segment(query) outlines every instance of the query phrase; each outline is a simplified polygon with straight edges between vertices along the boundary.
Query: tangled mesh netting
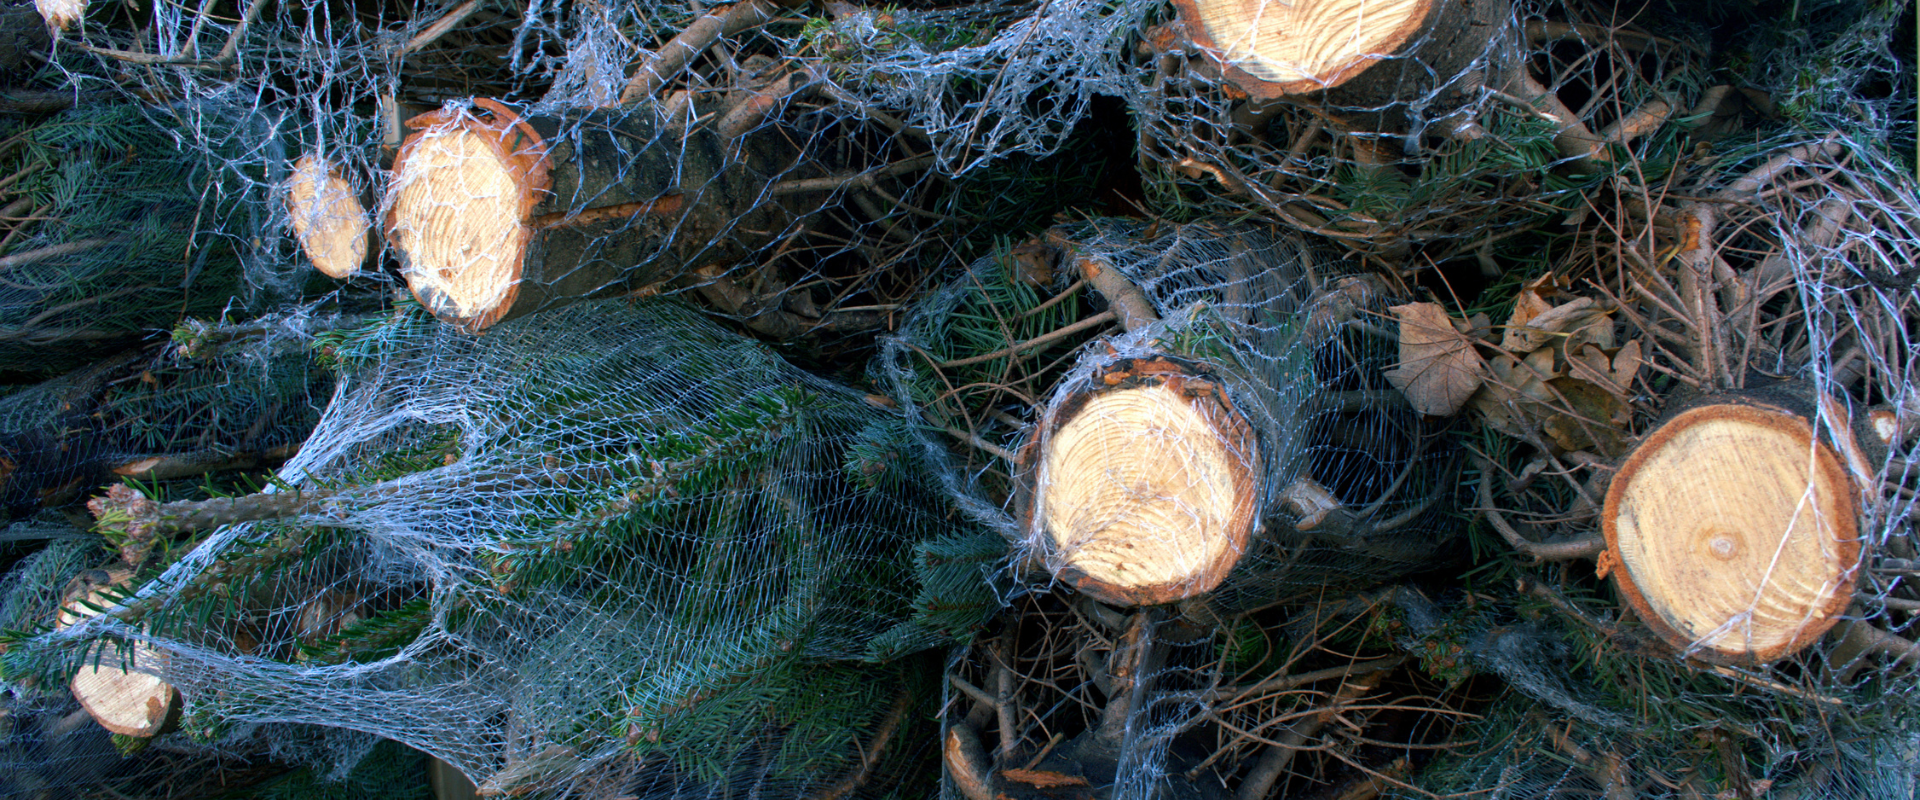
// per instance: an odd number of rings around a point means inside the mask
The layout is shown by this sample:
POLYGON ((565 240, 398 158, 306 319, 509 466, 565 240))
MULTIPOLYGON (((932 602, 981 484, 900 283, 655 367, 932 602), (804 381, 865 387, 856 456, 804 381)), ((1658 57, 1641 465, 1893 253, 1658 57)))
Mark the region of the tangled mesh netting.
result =
MULTIPOLYGON (((1543 394, 1513 383, 1500 386, 1506 400, 1482 410, 1482 433, 1467 447, 1482 455, 1474 489, 1494 529, 1479 528, 1487 547, 1520 552, 1484 571, 1490 587, 1434 605, 1409 606, 1395 628, 1415 653, 1456 647, 1528 698, 1498 701, 1473 728, 1482 745, 1449 754, 1422 773, 1422 789, 1440 792, 1495 788, 1525 796, 1562 796, 1602 790, 1639 796, 1682 797, 1710 785, 1789 796, 1858 797, 1911 794, 1920 780, 1913 756, 1911 548, 1914 490, 1911 400, 1916 296, 1912 280, 1914 181, 1909 169, 1886 160, 1859 133, 1786 134, 1716 155, 1684 180, 1620 192, 1557 267, 1580 287, 1552 302, 1609 301, 1605 325, 1646 360, 1618 421, 1627 437, 1556 448, 1550 422, 1575 416, 1604 420, 1611 404, 1543 394), (1754 578, 1729 574, 1719 579, 1753 582, 1746 606, 1677 637, 1620 595, 1620 564, 1601 554, 1600 582, 1590 561, 1554 554, 1552 545, 1596 541, 1603 520, 1616 515, 1610 485, 1628 448, 1691 404, 1757 392, 1803 399, 1806 423, 1817 433, 1800 481, 1815 486, 1815 453, 1830 447, 1847 462, 1847 536, 1827 549, 1847 553, 1828 571, 1780 563, 1754 578), (1728 646, 1759 638, 1782 593, 1835 590, 1832 611, 1810 611, 1797 624, 1821 633, 1782 655, 1745 659, 1726 655, 1728 646)), ((1684 499, 1710 507, 1716 502, 1714 475, 1701 475, 1684 499)), ((1786 532, 1757 532, 1760 546, 1786 548, 1786 532)), ((1548 377, 1567 373, 1546 357, 1548 377)))
MULTIPOLYGON (((1110 758, 1121 797, 1209 774, 1300 789, 1344 755, 1383 775, 1378 791, 1563 796, 1789 792, 1864 797, 1913 792, 1910 678, 1913 595, 1913 443, 1902 437, 1870 468, 1855 603, 1826 642, 1765 667, 1708 666, 1653 647, 1584 564, 1531 568, 1482 528, 1463 535, 1447 508, 1485 484, 1498 508, 1539 514, 1527 534, 1550 544, 1592 531, 1576 500, 1606 469, 1572 465, 1577 481, 1455 480, 1465 459, 1381 377, 1398 359, 1388 307, 1411 293, 1277 229, 1177 222, 1252 214, 1394 268, 1472 260, 1490 274, 1573 240, 1567 273, 1623 248, 1662 265, 1680 239, 1670 205, 1716 196, 1786 153, 1769 182, 1714 205, 1717 259, 1741 279, 1720 285, 1739 372, 1801 380, 1857 410, 1912 407, 1912 180, 1877 153, 1911 133, 1911 85, 1891 52, 1900 4, 1821 3, 1811 24, 1758 25, 1750 59, 1675 13, 1622 22, 1612 9, 1572 1, 1504 4, 1481 39, 1442 58, 1414 43, 1390 98, 1348 93, 1269 102, 1244 97, 1163 1, 1054 0, 911 9, 830 5, 804 22, 787 17, 670 71, 655 45, 716 16, 675 4, 436 4, 399 23, 370 11, 251 0, 234 9, 103 7, 61 35, 54 62, 79 110, 17 151, 61 170, 36 200, 101 213, 33 231, 27 245, 62 256, 11 267, 46 290, 1 310, 41 324, 107 296, 165 296, 106 322, 117 344, 148 337, 190 315, 249 317, 316 288, 296 231, 318 221, 286 203, 301 156, 330 165, 380 234, 370 262, 412 266, 419 256, 387 238, 395 152, 409 134, 501 120, 477 96, 532 122, 550 152, 600 152, 609 169, 575 174, 525 226, 539 253, 568 253, 521 319, 473 340, 430 327, 418 309, 326 340, 349 373, 317 431, 269 492, 217 511, 271 516, 187 539, 98 584, 113 616, 47 634, 68 577, 101 566, 98 547, 49 514, 9 527, 0 543, 36 542, 7 581, 8 670, 47 679, 10 688, 4 756, 22 792, 137 783, 160 773, 236 774, 259 757, 307 763, 337 777, 385 737, 435 755, 493 791, 566 795, 841 794, 913 781, 934 738, 909 733, 936 693, 1002 763, 1039 772, 1110 758), (1122 360, 1172 353, 1212 363, 1262 441, 1259 533, 1221 586, 1169 618, 1113 612, 1060 587, 1019 501, 1032 423, 1122 360), (1058 228, 1051 249, 1003 248, 916 308, 877 371, 911 424, 670 309, 566 305, 600 293, 690 293, 772 339, 886 326, 927 270, 980 252, 948 235, 1055 187, 965 181, 1071 143, 1104 97, 1130 111, 1144 202, 1169 223, 1100 220, 1058 228), (187 701, 186 727, 125 762, 62 694, 76 663, 140 653, 93 640, 142 641, 187 701), (1082 259, 1111 265, 1144 291, 1160 321, 1095 343, 1104 299, 1072 282, 1082 259), (1366 749, 1378 724, 1418 712, 1463 723, 1422 723, 1417 777, 1366 749), (896 656, 961 635, 1011 601, 990 633, 956 655, 938 692, 896 656), (1361 591, 1453 560, 1466 537, 1483 565, 1460 592, 1361 591), (1396 699, 1349 715, 1316 745, 1301 723, 1378 690, 1396 699), (113 113, 150 122, 140 143, 86 139, 118 130, 113 113), (164 205, 150 230, 100 235, 133 213, 164 205), (1839 135, 1745 140, 1784 123, 1839 135), (610 111, 648 73, 642 101, 610 111), (132 258, 135 281, 100 269, 132 258), (952 532, 946 503, 974 524, 952 532)), ((313 415, 254 430, 265 397, 315 410, 329 380, 292 356, 240 371, 247 386, 148 357, 122 373, 18 391, 0 400, 0 434, 41 439, 110 419, 188 421, 112 428, 81 471, 89 482, 149 456, 214 462, 297 442, 313 415), (84 397, 67 417, 45 415, 54 398, 84 397), (236 406, 195 422, 202 397, 236 406)), ((1619 342, 1644 333, 1650 365, 1693 377, 1686 322, 1607 284, 1646 324, 1615 317, 1619 342)), ((1513 430, 1592 413, 1538 401, 1467 445, 1517 474, 1536 456, 1513 430)), ((1631 434, 1645 433, 1672 384, 1647 381, 1621 403, 1631 434)), ((456 183, 426 194, 429 220, 493 198, 456 183)), ((45 324, 0 369, 45 372, 45 324)), ((375 268, 337 295, 371 305, 389 278, 375 268)), ((77 477, 50 469, 38 484, 14 474, 7 503, 77 477)), ((79 338, 70 359, 106 352, 79 338)))
POLYGON ((1132 220, 1100 219, 1053 229, 1048 238, 1065 244, 1059 254, 1028 248, 992 255, 919 305, 898 336, 884 340, 880 371, 910 416, 926 421, 923 452, 963 510, 1023 549, 1012 561, 1048 560, 1016 495, 1031 478, 1033 459, 1019 457, 1045 408, 1098 382, 1095 371, 1127 358, 1168 354, 1203 362, 1220 374, 1221 389, 1250 423, 1260 443, 1258 503, 1269 530, 1250 544, 1233 576, 1206 601, 1228 610, 1417 569, 1448 552, 1446 537, 1433 529, 1451 494, 1441 477, 1452 460, 1439 429, 1423 421, 1389 387, 1382 373, 1393 357, 1393 326, 1378 319, 1395 290, 1295 235, 1261 227, 1205 224, 1161 225, 1132 220), (1140 288, 1160 318, 1153 325, 1112 336, 1094 337, 1105 326, 1080 324, 1080 336, 1040 338, 1093 316, 1098 294, 1076 279, 1082 260, 1119 271, 1140 288), (1318 499, 1302 498, 1307 485, 1318 499))
MULTIPOLYGON (((238 19, 209 9, 95 10, 60 33, 45 80, 59 80, 73 101, 153 123, 170 147, 143 145, 200 172, 140 181, 190 216, 192 235, 229 244, 227 284, 191 295, 196 302, 226 303, 231 316, 262 313, 289 298, 330 292, 376 302, 386 261, 439 313, 452 273, 518 269, 505 252, 519 236, 532 271, 487 277, 524 280, 514 316, 605 293, 695 291, 713 307, 774 338, 871 330, 916 283, 916 269, 871 269, 872 262, 909 266, 957 220, 926 210, 939 190, 925 175, 924 134, 845 98, 803 61, 783 58, 775 32, 798 27, 771 10, 740 24, 725 22, 728 45, 676 61, 671 48, 640 48, 717 18, 678 4, 544 5, 511 10, 464 3, 422 8, 403 23, 370 10, 343 14, 317 3, 248 3, 238 19), (488 128, 539 134, 496 144, 500 159, 537 158, 551 163, 504 190, 478 160, 439 154, 405 170, 408 151, 423 152, 450 131, 488 128), (350 270, 368 265, 344 288, 316 280, 313 266, 350 270), (333 237, 329 254, 313 239, 333 237)), ((223 310, 175 304, 145 329, 223 310)), ((111 191, 96 186, 81 197, 104 208, 111 191)), ((62 230, 58 243, 80 240, 82 234, 62 230)))
POLYGON ((8 465, 0 481, 0 505, 11 518, 25 517, 87 495, 122 477, 151 482, 157 491, 186 492, 181 483, 209 473, 275 463, 298 449, 313 427, 333 390, 332 373, 322 367, 311 347, 316 335, 343 323, 341 314, 300 308, 264 316, 245 324, 190 323, 177 329, 175 340, 130 350, 67 374, 22 388, 0 399, 0 456, 8 465))
MULTIPOLYGON (((949 632, 908 620, 914 544, 949 530, 937 501, 891 453, 902 426, 854 393, 798 372, 765 349, 674 306, 592 304, 512 323, 476 339, 434 322, 414 307, 328 340, 331 354, 353 366, 301 452, 278 474, 277 491, 228 501, 200 523, 252 519, 176 545, 113 595, 106 615, 14 642, 5 655, 10 676, 39 675, 43 692, 58 693, 83 657, 157 672, 187 699, 180 736, 217 745, 256 723, 294 723, 393 740, 444 759, 491 793, 686 795, 764 790, 789 795, 905 779, 925 746, 908 735, 926 691, 897 656, 942 641, 949 632)), ((42 628, 59 599, 41 591, 8 610, 18 628, 42 628)), ((130 539, 143 519, 167 525, 175 505, 142 516, 135 502, 130 539)))
MULTIPOLYGON (((1258 689, 1262 677, 1327 667, 1315 645, 1303 644, 1287 659, 1254 654, 1282 649, 1262 629, 1272 622, 1311 643, 1354 626, 1355 612, 1317 620, 1315 604, 1462 559, 1466 552, 1448 524, 1457 461, 1440 425, 1415 413, 1384 377, 1394 359, 1396 331, 1383 310, 1398 296, 1389 279, 1364 272, 1295 234, 1252 225, 1168 224, 1097 218, 1053 229, 1044 241, 1014 246, 985 259, 922 303, 897 336, 883 341, 882 376, 922 433, 921 455, 959 505, 994 537, 981 548, 1008 550, 995 586, 1013 605, 948 666, 949 705, 944 732, 950 790, 971 796, 979 786, 1021 797, 1057 786, 1110 786, 1115 798, 1212 791, 1259 759, 1262 751, 1225 731, 1271 724, 1308 693, 1258 689), (1129 611, 1072 591, 1055 579, 1072 552, 1048 543, 1031 512, 1039 441, 1035 422, 1106 381, 1099 370, 1130 359, 1169 358, 1197 361, 1253 429, 1259 444, 1258 526, 1222 583, 1170 607, 1129 611), (1158 320, 1131 330, 1096 336, 1116 323, 1081 271, 1086 263, 1122 274, 1144 294, 1158 320), (953 753, 979 750, 978 765, 953 753)), ((1158 441, 1169 434, 1150 422, 1142 435, 1158 441)))
POLYGON ((1902 6, 1840 3, 1743 27, 1727 25, 1728 9, 1649 10, 1626 17, 1615 7, 1575 2, 1475 3, 1473 33, 1425 31, 1379 61, 1358 84, 1262 100, 1223 72, 1245 64, 1198 40, 1198 18, 1154 0, 1127 2, 1053 2, 923 10, 842 8, 807 29, 806 44, 845 91, 929 131, 943 169, 960 175, 1016 153, 1052 153, 1067 142, 1100 97, 1119 98, 1131 114, 1136 162, 1151 209, 1176 219, 1250 213, 1313 233, 1397 267, 1499 253, 1502 245, 1583 209, 1586 196, 1614 179, 1646 181, 1693 143, 1737 133, 1752 120, 1819 128, 1839 124, 1901 142, 1913 136, 1911 77, 1894 54, 1902 6))

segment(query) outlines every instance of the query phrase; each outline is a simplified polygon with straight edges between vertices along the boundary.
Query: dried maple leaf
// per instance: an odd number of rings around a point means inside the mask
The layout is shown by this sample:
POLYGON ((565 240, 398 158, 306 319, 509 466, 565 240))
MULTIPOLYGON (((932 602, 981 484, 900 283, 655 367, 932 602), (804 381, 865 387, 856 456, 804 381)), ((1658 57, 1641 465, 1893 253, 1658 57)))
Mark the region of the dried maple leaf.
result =
POLYGON ((1399 364, 1384 374, 1388 381, 1405 395, 1414 409, 1424 414, 1445 416, 1457 413, 1485 380, 1485 363, 1466 335, 1462 333, 1439 305, 1432 303, 1412 303, 1389 308, 1400 322, 1399 364))

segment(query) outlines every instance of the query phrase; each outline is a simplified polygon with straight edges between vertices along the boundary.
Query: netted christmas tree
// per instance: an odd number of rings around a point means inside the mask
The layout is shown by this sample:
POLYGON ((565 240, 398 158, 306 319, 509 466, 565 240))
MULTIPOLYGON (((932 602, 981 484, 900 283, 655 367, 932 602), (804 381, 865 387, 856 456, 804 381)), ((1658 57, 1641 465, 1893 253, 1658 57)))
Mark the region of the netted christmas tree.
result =
POLYGON ((0 477, 0 503, 13 518, 57 508, 90 495, 114 481, 130 479, 171 494, 211 474, 272 468, 292 455, 312 429, 333 390, 332 374, 321 367, 311 346, 316 335, 342 323, 342 315, 306 308, 263 316, 247 323, 184 322, 163 342, 129 350, 63 376, 22 388, 0 399, 0 456, 8 466, 0 477))
POLYGON ((247 266, 261 258, 255 242, 221 233, 203 221, 215 218, 240 230, 263 221, 264 211, 242 188, 245 177, 205 162, 203 154, 182 148, 175 137, 194 128, 183 119, 192 109, 105 103, 36 120, 12 137, 0 158, 9 174, 0 219, 5 225, 5 284, 0 289, 0 371, 25 377, 65 372, 147 341, 164 340, 168 331, 187 319, 258 313, 297 294, 297 287, 249 282, 247 266))
POLYGON ((1198 791, 1196 785, 1271 785, 1279 767, 1259 768, 1260 748, 1209 749, 1217 728, 1206 711, 1239 678, 1254 683, 1329 666, 1315 635, 1307 635, 1290 658, 1241 662, 1230 650, 1277 627, 1308 625, 1316 607, 1394 579, 1447 565, 1466 553, 1443 523, 1453 505, 1453 453, 1441 427, 1430 425, 1393 386, 1386 368, 1408 328, 1386 318, 1396 293, 1390 277, 1367 273, 1297 236, 1251 225, 1178 225, 1098 219, 1054 228, 1043 240, 1005 249, 931 297, 886 348, 883 364, 899 401, 926 424, 922 453, 955 497, 1008 551, 1001 590, 1025 595, 948 671, 958 708, 948 716, 943 748, 951 786, 966 796, 1045 796, 1045 790, 1076 786, 1126 796, 1198 791))
MULTIPOLYGON (((211 741, 248 722, 301 723, 392 738, 454 764, 486 792, 567 795, 824 791, 839 784, 876 791, 916 777, 926 743, 907 735, 929 693, 899 658, 959 632, 915 619, 911 576, 916 544, 956 533, 940 499, 899 455, 907 442, 901 420, 855 393, 800 373, 763 348, 670 305, 585 304, 513 322, 475 339, 406 306, 391 319, 327 336, 324 353, 345 365, 341 388, 317 428, 268 492, 226 499, 156 503, 122 487, 92 505, 103 529, 132 556, 106 569, 118 573, 54 630, 14 635, 5 658, 9 679, 56 687, 91 673, 153 674, 184 700, 183 730, 211 741)), ((169 691, 157 690, 137 721, 164 730, 169 691)))
POLYGON ((1299 237, 1250 225, 1168 225, 1101 219, 1054 229, 1040 242, 991 256, 923 305, 898 338, 887 341, 884 368, 898 398, 934 432, 922 449, 967 511, 1063 579, 1107 601, 1152 605, 1203 594, 1222 608, 1236 608, 1353 581, 1364 583, 1433 564, 1449 548, 1432 527, 1451 502, 1444 475, 1454 458, 1439 429, 1426 425, 1385 375, 1398 334, 1383 312, 1396 293, 1388 276, 1366 274, 1299 237), (1128 555, 1167 577, 1126 577, 1100 566, 1114 547, 1187 547, 1172 540, 1156 543, 1152 519, 1191 513, 1194 552, 1128 555), (1165 511, 1148 510, 1155 489, 1168 492, 1165 511), (1136 534, 1144 538, 1132 545, 1094 542, 1136 534), (1108 478, 1123 496, 1098 488, 1108 478))
POLYGON ((357 285, 394 271, 441 318, 477 331, 504 319, 603 295, 691 292, 764 335, 780 339, 871 331, 915 284, 915 254, 965 222, 930 211, 942 189, 926 175, 925 134, 837 92, 782 52, 780 34, 798 31, 803 22, 773 2, 753 2, 705 11, 675 4, 499 9, 470 4, 363 13, 319 3, 252 4, 236 19, 215 12, 112 14, 69 11, 52 55, 75 87, 167 99, 181 151, 230 182, 213 195, 250 198, 252 218, 222 212, 196 218, 203 231, 228 235, 265 253, 244 266, 251 286, 299 285, 316 269, 357 285), (139 77, 123 88, 109 78, 129 65, 141 65, 139 77))

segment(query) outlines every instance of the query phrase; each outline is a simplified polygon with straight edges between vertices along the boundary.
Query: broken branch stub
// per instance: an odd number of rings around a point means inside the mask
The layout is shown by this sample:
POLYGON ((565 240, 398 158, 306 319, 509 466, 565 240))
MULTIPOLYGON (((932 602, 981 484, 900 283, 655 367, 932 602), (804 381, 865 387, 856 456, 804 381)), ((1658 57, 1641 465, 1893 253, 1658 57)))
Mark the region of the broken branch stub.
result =
POLYGON ((781 237, 794 218, 787 208, 767 199, 769 178, 789 172, 795 157, 776 136, 727 141, 705 126, 670 129, 654 106, 529 115, 492 100, 476 100, 471 108, 436 111, 408 121, 416 131, 404 142, 393 167, 386 230, 411 290, 435 316, 474 334, 507 319, 635 285, 672 280, 700 269, 729 267, 781 237))
POLYGON ((1222 582, 1245 551, 1258 516, 1261 460, 1255 435, 1208 368, 1194 362, 1161 356, 1123 359, 1096 371, 1081 390, 1067 393, 1048 408, 1029 452, 1028 537, 1056 576, 1098 601, 1128 606, 1165 604, 1211 591, 1222 582))
POLYGON ((1611 575, 1626 602, 1669 645, 1709 661, 1734 664, 1768 663, 1794 653, 1827 633, 1851 601, 1863 544, 1857 531, 1858 495, 1841 456, 1813 427, 1812 416, 1793 402, 1780 403, 1785 391, 1757 395, 1721 395, 1693 405, 1669 419, 1628 457, 1609 486, 1601 519, 1608 549, 1600 561, 1600 575, 1611 575))

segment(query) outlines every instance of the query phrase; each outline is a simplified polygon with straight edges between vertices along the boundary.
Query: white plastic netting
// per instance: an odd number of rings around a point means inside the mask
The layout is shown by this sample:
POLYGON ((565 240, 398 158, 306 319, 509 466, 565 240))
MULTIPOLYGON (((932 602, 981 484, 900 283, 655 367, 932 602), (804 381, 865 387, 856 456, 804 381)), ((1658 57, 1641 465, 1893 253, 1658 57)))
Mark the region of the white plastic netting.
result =
POLYGON ((138 641, 158 657, 135 659, 185 695, 184 735, 218 744, 253 723, 296 723, 395 740, 451 763, 489 793, 723 795, 757 788, 782 795, 906 779, 925 745, 907 734, 924 692, 893 657, 939 642, 947 633, 910 622, 913 545, 948 530, 937 501, 890 452, 900 424, 855 393, 800 373, 763 348, 670 305, 582 304, 468 337, 412 309, 330 340, 332 357, 352 365, 311 437, 279 475, 276 492, 199 506, 201 523, 269 517, 172 544, 157 575, 138 574, 106 616, 11 644, 9 674, 44 674, 43 686, 60 687, 85 652, 111 664, 128 651, 89 643, 138 641))
POLYGON ((318 364, 311 346, 316 335, 343 323, 341 314, 305 308, 272 314, 243 325, 193 323, 178 328, 176 340, 127 351, 67 374, 26 387, 0 398, 0 457, 8 465, 0 479, 0 504, 11 519, 79 500, 121 476, 146 481, 184 480, 214 472, 275 464, 300 448, 332 392, 333 376, 318 364))
MULTIPOLYGON (((939 643, 1009 600, 1018 604, 947 669, 948 715, 979 733, 996 765, 1044 773, 1105 760, 1117 794, 1319 791, 1363 773, 1378 792, 1546 796, 1882 796, 1912 793, 1909 644, 1913 613, 1912 440, 1902 434, 1865 476, 1857 594, 1832 636, 1778 663, 1736 668, 1680 660, 1632 622, 1585 564, 1533 567, 1480 527, 1466 536, 1478 564, 1425 607, 1402 593, 1346 594, 1443 564, 1463 548, 1449 505, 1498 506, 1538 545, 1590 534, 1613 442, 1567 420, 1644 435, 1680 380, 1649 375, 1612 403, 1527 400, 1502 427, 1456 420, 1462 448, 1508 472, 1475 471, 1380 378, 1400 357, 1388 306, 1415 294, 1299 242, 1305 231, 1402 276, 1413 272, 1443 301, 1471 271, 1494 299, 1454 310, 1478 340, 1494 340, 1515 275, 1583 274, 1561 297, 1622 298, 1605 350, 1644 335, 1648 363, 1693 378, 1687 321, 1595 273, 1671 262, 1689 202, 1712 210, 1721 308, 1734 346, 1726 374, 1803 381, 1858 413, 1912 403, 1912 180, 1880 152, 1911 133, 1912 85, 1894 52, 1902 5, 1821 3, 1742 29, 1723 7, 1626 12, 1579 2, 1501 4, 1481 37, 1440 54, 1431 35, 1394 60, 1393 97, 1342 92, 1261 103, 1230 85, 1166 2, 1057 0, 902 8, 826 4, 742 24, 676 67, 668 40, 732 9, 637 3, 432 4, 405 9, 249 0, 237 6, 98 6, 61 36, 54 62, 76 111, 133 99, 186 159, 159 197, 131 191, 125 208, 164 205, 180 227, 95 255, 177 248, 223 280, 186 298, 207 305, 114 326, 144 336, 188 313, 247 317, 315 288, 291 230, 317 221, 286 205, 293 161, 312 156, 336 169, 376 232, 370 265, 418 261, 384 234, 396 187, 428 186, 425 217, 396 229, 467 261, 501 260, 494 244, 523 234, 556 264, 520 321, 468 340, 412 316, 340 340, 353 375, 265 505, 295 521, 252 522, 174 544, 162 575, 139 574, 128 619, 14 644, 12 669, 58 675, 95 635, 141 638, 169 654, 163 672, 187 694, 190 736, 161 737, 160 770, 202 750, 353 762, 378 735, 433 753, 494 790, 583 795, 839 794, 906 781, 931 745, 890 721, 922 712, 913 667, 851 664, 939 643), (1211 360, 1262 439, 1261 532, 1219 589, 1167 616, 1128 618, 1055 586, 1020 514, 1018 452, 1045 406, 1121 359, 1170 351, 1211 360), (1074 152, 1104 103, 1129 115, 1097 127, 1133 157, 1094 179, 1142 182, 1117 198, 1165 220, 1063 226, 1076 257, 1104 259, 1147 293, 1160 322, 1090 346, 1101 305, 1054 256, 1003 247, 904 317, 922 274, 985 249, 951 235, 1021 211, 1058 209, 1062 186, 1021 159, 1074 152), (441 236, 430 220, 513 203, 500 189, 388 174, 417 112, 496 122, 475 98, 497 99, 557 153, 599 153, 599 172, 562 158, 556 192, 525 219, 483 221, 480 243, 441 236), (772 339, 868 331, 905 320, 877 372, 917 428, 674 312, 571 303, 597 294, 689 293, 772 339), (1780 154, 1794 154, 1765 186, 1706 201, 1780 154), (1847 131, 1832 138, 1754 135, 1779 128, 1847 131), (1267 223, 1177 225, 1213 215, 1267 223), (620 497, 670 483, 681 496, 620 497), (983 529, 934 538, 961 517, 983 529), (615 111, 637 76, 648 91, 615 111)), ((44 516, 4 540, 54 543, 15 570, 7 628, 45 625, 62 599, 32 587, 86 561, 44 516)), ((54 682, 14 691, 9 759, 64 736, 54 682)), ((97 734, 74 746, 73 783, 111 774, 97 734)), ((117 443, 87 471, 182 449, 117 443)), ((337 294, 347 304, 379 302, 377 267, 337 294)), ((41 248, 100 238, 78 228, 32 233, 41 248)), ((23 390, 0 403, 38 415, 48 391, 23 390)), ((152 145, 85 144, 131 164, 152 145)), ((72 169, 79 197, 115 191, 72 169)), ((205 427, 253 443, 238 419, 205 427)))
MULTIPOLYGON (((1364 583, 1428 565, 1447 545, 1431 529, 1451 490, 1440 476, 1453 461, 1439 429, 1421 421, 1382 377, 1393 353, 1393 324, 1379 319, 1394 293, 1380 276, 1367 276, 1294 235, 1250 226, 1164 225, 1102 218, 1055 229, 1049 236, 1067 244, 1058 254, 1028 246, 989 257, 921 305, 897 337, 885 341, 881 368, 898 401, 926 425, 925 453, 963 509, 1010 542, 1038 544, 1016 499, 1036 465, 1011 458, 1033 440, 1032 425, 1048 407, 1096 382, 1095 371, 1125 359, 1165 354, 1205 363, 1219 374, 1221 389, 1254 429, 1259 443, 1259 515, 1268 530, 1248 547, 1241 565, 1209 601, 1230 609, 1357 580, 1364 583), (1124 334, 1094 337, 1107 326, 1082 324, 1080 336, 1050 336, 1054 330, 1093 316, 1098 294, 1075 278, 1080 259, 1107 265, 1138 285, 1160 317, 1156 323, 1124 334), (951 452, 953 435, 973 444, 951 452)), ((1015 555, 1014 562, 1048 556, 1038 550, 1015 555)))
POLYGON ((210 175, 165 185, 202 235, 243 246, 241 269, 251 314, 268 310, 280 299, 326 290, 313 282, 312 263, 366 268, 345 293, 363 296, 392 257, 412 289, 444 300, 446 283, 525 280, 518 315, 605 293, 697 291, 716 308, 775 338, 872 330, 914 284, 914 275, 870 269, 872 261, 907 263, 940 237, 911 235, 953 222, 925 208, 935 201, 920 136, 904 135, 896 118, 842 103, 806 63, 784 57, 772 33, 800 27, 767 4, 755 15, 646 3, 558 4, 502 9, 480 2, 357 11, 313 3, 247 3, 244 9, 95 8, 59 36, 50 73, 80 102, 135 103, 164 127, 185 161, 210 175), (498 153, 546 156, 554 163, 547 186, 494 173, 489 159, 430 157, 411 137, 436 138, 477 116, 485 123, 523 117, 540 140, 501 143, 498 153), (315 231, 362 243, 345 262, 316 250, 315 231), (715 41, 675 36, 710 23, 723 34, 715 41), (516 236, 531 248, 524 276, 511 248, 516 236), (402 145, 424 154, 409 172, 402 145), (324 182, 324 203, 300 197, 324 182))
MULTIPOLYGON (((917 308, 899 336, 884 341, 882 373, 925 435, 922 454, 963 509, 1011 546, 1001 590, 1014 596, 1011 609, 949 667, 948 771, 958 774, 951 737, 979 741, 981 767, 992 764, 994 791, 1034 792, 1052 785, 1107 786, 1115 798, 1212 792, 1258 760, 1260 752, 1213 741, 1244 719, 1224 713, 1235 681, 1259 669, 1297 667, 1312 645, 1279 662, 1234 651, 1233 636, 1261 636, 1246 618, 1280 606, 1308 616, 1312 603, 1455 562, 1466 553, 1445 522, 1454 505, 1456 456, 1440 425, 1422 419, 1386 381, 1398 337, 1384 310, 1396 297, 1387 277, 1366 274, 1294 234, 1248 225, 1176 225, 1098 218, 1053 229, 1046 242, 1020 245, 983 260, 917 308), (1119 611, 1054 582, 1068 554, 1045 544, 1028 507, 1046 482, 1034 476, 1041 446, 1034 422, 1103 381, 1101 369, 1129 359, 1172 358, 1198 362, 1249 423, 1259 444, 1258 526, 1219 587, 1161 610, 1119 611), (1135 330, 1095 336, 1116 326, 1078 270, 1084 260, 1125 275, 1148 299, 1158 320, 1135 330)), ((1173 438, 1150 422, 1140 436, 1173 438)), ((1328 635, 1302 615, 1309 636, 1328 635)))

